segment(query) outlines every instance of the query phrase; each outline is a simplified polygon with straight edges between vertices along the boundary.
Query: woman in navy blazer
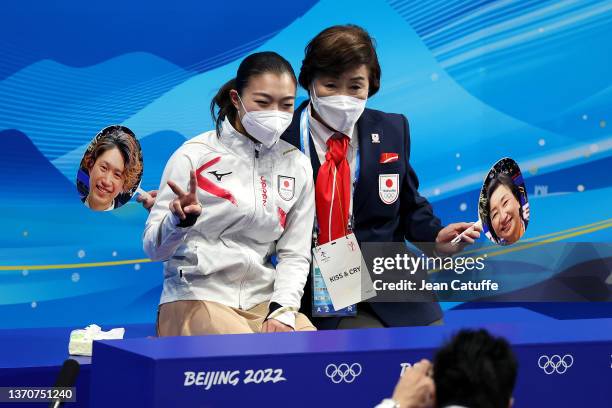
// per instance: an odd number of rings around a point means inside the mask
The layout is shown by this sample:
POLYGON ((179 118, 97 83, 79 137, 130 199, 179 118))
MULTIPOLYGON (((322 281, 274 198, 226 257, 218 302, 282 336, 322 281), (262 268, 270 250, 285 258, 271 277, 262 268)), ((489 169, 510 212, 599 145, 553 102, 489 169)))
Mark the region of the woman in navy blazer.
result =
MULTIPOLYGON (((478 227, 466 232, 463 244, 456 247, 450 245, 451 240, 470 227, 473 223, 457 223, 443 227, 426 199, 418 194, 418 179, 410 163, 410 135, 408 121, 404 115, 383 112, 365 108, 366 100, 379 90, 381 72, 372 39, 364 29, 353 25, 328 27, 307 44, 298 83, 309 92, 309 99, 300 105, 295 111, 292 123, 282 138, 302 150, 310 156, 316 182, 319 168, 325 160, 326 140, 339 132, 350 138, 347 157, 350 168, 352 186, 351 225, 358 242, 395 242, 432 243, 430 249, 440 254, 451 254, 480 236, 478 227)), ((311 318, 316 326, 321 329, 426 325, 440 321, 443 313, 433 295, 430 302, 378 303, 360 303, 357 308, 357 315, 349 317, 327 317, 311 318)), ((312 282, 309 278, 302 301, 302 312, 312 317, 312 282)))

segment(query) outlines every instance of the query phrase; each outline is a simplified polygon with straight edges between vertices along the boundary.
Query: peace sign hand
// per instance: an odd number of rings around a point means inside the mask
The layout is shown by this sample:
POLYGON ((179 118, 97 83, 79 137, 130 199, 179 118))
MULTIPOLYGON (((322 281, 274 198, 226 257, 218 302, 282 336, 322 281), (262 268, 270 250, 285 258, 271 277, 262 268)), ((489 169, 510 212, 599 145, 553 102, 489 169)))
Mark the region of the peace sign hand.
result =
POLYGON ((177 197, 169 203, 169 207, 171 212, 179 217, 182 222, 188 217, 194 220, 201 214, 202 210, 201 204, 199 203, 196 190, 197 186, 195 171, 191 170, 190 173, 190 187, 187 193, 174 182, 168 179, 168 185, 176 195, 177 197))

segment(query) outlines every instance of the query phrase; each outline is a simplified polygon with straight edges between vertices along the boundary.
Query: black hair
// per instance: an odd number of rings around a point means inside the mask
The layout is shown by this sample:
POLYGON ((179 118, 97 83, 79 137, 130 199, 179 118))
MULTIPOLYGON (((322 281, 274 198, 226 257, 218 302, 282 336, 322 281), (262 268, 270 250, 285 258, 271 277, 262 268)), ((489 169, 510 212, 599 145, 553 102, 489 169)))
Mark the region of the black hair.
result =
POLYGON ((88 174, 91 169, 99 157, 107 151, 117 147, 123 159, 126 168, 122 177, 124 182, 123 191, 129 191, 138 185, 143 172, 141 147, 133 132, 129 128, 119 125, 113 125, 105 128, 96 136, 83 157, 80 167, 86 170, 88 174))
POLYGON ((237 71, 236 77, 230 80, 221 87, 211 102, 210 109, 217 135, 219 135, 222 121, 227 117, 233 124, 236 118, 237 112, 231 101, 230 90, 235 89, 240 96, 243 90, 248 84, 251 77, 267 73, 274 73, 280 75, 286 73, 290 75, 297 87, 297 80, 293 69, 290 63, 280 55, 274 52, 267 51, 255 53, 248 56, 241 62, 237 71))
POLYGON ((332 26, 322 31, 307 44, 305 51, 305 56, 303 60, 299 76, 299 84, 310 93, 310 86, 316 77, 322 74, 325 75, 338 76, 349 69, 362 65, 366 65, 369 73, 369 84, 368 97, 372 96, 378 91, 380 86, 381 70, 375 48, 375 42, 366 30, 356 25, 350 24, 332 26))
POLYGON ((516 358, 508 342, 500 337, 494 337, 485 330, 469 330, 465 329, 458 332, 451 340, 438 350, 434 358, 434 380, 436 392, 436 403, 438 407, 444 407, 448 405, 460 405, 472 408, 508 408, 516 382, 518 366, 516 358))
POLYGON ((497 188, 503 185, 509 189, 519 204, 519 214, 523 220, 523 212, 521 202, 521 192, 518 186, 513 181, 511 177, 505 173, 500 172, 488 181, 485 191, 486 202, 485 215, 485 224, 491 228, 489 228, 491 235, 496 242, 499 242, 499 238, 493 228, 490 215, 490 201, 491 197, 497 188))

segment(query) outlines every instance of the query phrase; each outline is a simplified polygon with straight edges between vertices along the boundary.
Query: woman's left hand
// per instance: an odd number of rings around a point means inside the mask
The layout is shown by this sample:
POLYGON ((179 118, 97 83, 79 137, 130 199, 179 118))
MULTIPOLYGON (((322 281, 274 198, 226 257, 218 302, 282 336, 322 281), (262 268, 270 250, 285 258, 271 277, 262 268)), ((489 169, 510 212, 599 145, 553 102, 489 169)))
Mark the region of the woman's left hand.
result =
POLYGON ((291 327, 282 323, 277 320, 273 319, 270 319, 263 322, 261 333, 280 332, 290 332, 295 330, 291 327))

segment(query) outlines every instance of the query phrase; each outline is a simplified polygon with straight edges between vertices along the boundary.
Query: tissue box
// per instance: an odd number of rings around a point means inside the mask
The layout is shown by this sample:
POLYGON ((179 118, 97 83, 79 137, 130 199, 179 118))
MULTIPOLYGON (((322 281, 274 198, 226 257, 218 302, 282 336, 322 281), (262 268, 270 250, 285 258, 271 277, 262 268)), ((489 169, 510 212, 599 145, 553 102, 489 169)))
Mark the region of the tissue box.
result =
POLYGON ((69 354, 72 355, 92 356, 92 345, 94 340, 122 339, 125 332, 125 328, 116 328, 106 332, 102 331, 100 326, 93 324, 81 329, 73 330, 70 335, 69 348, 69 354))

